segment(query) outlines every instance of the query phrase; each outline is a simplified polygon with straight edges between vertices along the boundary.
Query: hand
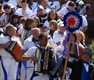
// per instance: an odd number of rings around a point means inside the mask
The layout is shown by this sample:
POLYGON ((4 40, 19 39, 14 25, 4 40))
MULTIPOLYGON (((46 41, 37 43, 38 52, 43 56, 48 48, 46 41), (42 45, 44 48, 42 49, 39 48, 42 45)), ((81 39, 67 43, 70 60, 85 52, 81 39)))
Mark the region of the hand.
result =
POLYGON ((3 26, 6 26, 6 23, 5 22, 1 22, 2 27, 3 26))
POLYGON ((63 51, 59 50, 56 52, 59 53, 61 55, 63 53, 61 52, 63 51))
POLYGON ((5 46, 6 47, 8 47, 9 46, 11 42, 10 41, 6 43, 5 46))
POLYGON ((34 62, 34 63, 38 63, 38 59, 35 57, 31 57, 31 60, 35 61, 34 62))

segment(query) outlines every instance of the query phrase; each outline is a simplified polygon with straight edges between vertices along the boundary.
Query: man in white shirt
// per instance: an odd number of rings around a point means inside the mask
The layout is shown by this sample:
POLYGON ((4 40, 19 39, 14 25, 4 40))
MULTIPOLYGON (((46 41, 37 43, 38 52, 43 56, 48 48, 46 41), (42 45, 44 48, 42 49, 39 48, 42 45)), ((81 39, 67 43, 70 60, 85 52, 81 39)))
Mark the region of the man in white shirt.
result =
MULTIPOLYGON (((28 38, 26 39, 22 48, 22 55, 24 53, 32 47, 38 44, 38 37, 40 33, 40 29, 39 28, 36 28, 32 29, 32 35, 28 38)), ((27 66, 26 64, 27 68, 26 72, 27 70, 26 74, 27 76, 26 80, 30 80, 31 76, 33 72, 34 65, 33 61, 29 60, 27 62, 27 66)), ((23 71, 20 72, 22 72, 21 76, 22 74, 21 80, 25 80, 23 77, 22 79, 23 75, 23 71)), ((22 70, 23 70, 23 69, 22 68, 22 70)))
POLYGON ((31 11, 28 7, 27 1, 26 0, 22 0, 21 2, 22 6, 22 8, 17 9, 15 13, 16 14, 20 16, 22 16, 26 18, 29 18, 33 16, 34 15, 32 11, 32 9, 31 11))
MULTIPOLYGON (((37 55, 36 50, 40 48, 37 47, 35 46, 33 47, 32 47, 23 55, 22 60, 30 60, 34 61, 35 64, 41 61, 39 60, 41 59, 38 59, 35 57, 36 53, 37 55)), ((44 52, 47 48, 47 45, 48 39, 47 35, 42 33, 42 34, 39 35, 39 47, 43 50, 40 52, 44 52)), ((32 75, 35 77, 31 77, 31 80, 49 80, 49 75, 48 74, 38 73, 37 74, 39 75, 36 76, 32 75)))
MULTIPOLYGON (((11 54, 11 52, 6 51, 6 49, 4 48, 9 47, 10 44, 10 40, 15 41, 21 46, 21 42, 20 42, 20 39, 15 36, 16 35, 16 30, 15 27, 12 25, 7 26, 7 28, 6 28, 6 33, 5 34, 2 34, 0 35, 0 55, 1 55, 2 63, 4 67, 7 74, 3 76, 0 76, 1 77, 3 78, 3 77, 6 78, 5 76, 7 75, 7 78, 8 80, 16 80, 16 75, 17 75, 18 62, 17 63, 11 54)), ((1 79, 4 80, 4 79, 1 79)), ((20 54, 19 55, 20 56, 20 54)), ((2 67, 3 68, 3 67, 2 67)), ((4 70, 4 69, 3 69, 4 70)), ((3 74, 3 73, 2 74, 3 74)))
POLYGON ((65 15, 70 11, 74 11, 75 7, 75 3, 73 1, 69 1, 68 6, 66 6, 62 8, 58 11, 58 14, 61 19, 63 19, 64 14, 65 15))

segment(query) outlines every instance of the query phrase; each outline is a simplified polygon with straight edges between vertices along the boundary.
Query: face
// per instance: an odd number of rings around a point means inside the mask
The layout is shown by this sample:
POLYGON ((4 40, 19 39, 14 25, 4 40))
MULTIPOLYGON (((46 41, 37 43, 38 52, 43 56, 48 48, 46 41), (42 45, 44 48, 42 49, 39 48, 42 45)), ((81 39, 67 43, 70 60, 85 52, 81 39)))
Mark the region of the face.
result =
POLYGON ((54 25, 52 24, 50 24, 50 30, 54 30, 54 25))
POLYGON ((35 30, 33 33, 33 35, 34 39, 39 40, 39 37, 38 39, 40 32, 40 30, 35 30))
POLYGON ((18 22, 18 18, 14 18, 13 20, 14 24, 16 22, 18 22))
POLYGON ((22 9, 25 10, 26 10, 27 6, 27 3, 26 2, 22 2, 22 9))
POLYGON ((11 36, 15 36, 16 34, 16 29, 13 27, 11 27, 11 28, 8 32, 9 35, 11 36))
POLYGON ((11 9, 5 9, 6 14, 9 14, 11 11, 11 9))
POLYGON ((55 12, 51 12, 50 15, 50 17, 53 21, 56 17, 56 16, 55 12))
POLYGON ((34 0, 30 0, 29 3, 31 5, 32 5, 34 0))
POLYGON ((42 0, 42 2, 41 3, 44 8, 46 8, 48 4, 48 0, 42 0))
POLYGON ((44 15, 44 10, 42 9, 38 9, 37 14, 42 15, 44 15))
POLYGON ((17 0, 17 6, 18 4, 21 8, 22 6, 21 1, 23 0, 17 0))
POLYGON ((46 46, 48 41, 48 39, 45 35, 40 41, 40 43, 43 45, 41 46, 46 46))
POLYGON ((39 28, 41 32, 46 32, 46 28, 45 27, 41 27, 39 28))
POLYGON ((65 31, 65 27, 64 26, 60 27, 62 26, 59 26, 59 31, 64 32, 65 31))
POLYGON ((88 62, 90 58, 91 57, 87 54, 82 54, 82 56, 81 56, 83 61, 84 61, 88 62))
POLYGON ((31 23, 28 27, 30 28, 34 28, 34 23, 35 22, 31 23))
POLYGON ((82 40, 82 36, 79 34, 77 34, 77 41, 81 42, 80 41, 82 40))
POLYGON ((69 5, 69 10, 72 11, 74 10, 74 7, 70 6, 69 5))
POLYGON ((38 23, 38 22, 35 18, 34 20, 34 26, 37 27, 38 23))
POLYGON ((70 35, 70 42, 74 42, 75 41, 75 37, 72 35, 70 35))

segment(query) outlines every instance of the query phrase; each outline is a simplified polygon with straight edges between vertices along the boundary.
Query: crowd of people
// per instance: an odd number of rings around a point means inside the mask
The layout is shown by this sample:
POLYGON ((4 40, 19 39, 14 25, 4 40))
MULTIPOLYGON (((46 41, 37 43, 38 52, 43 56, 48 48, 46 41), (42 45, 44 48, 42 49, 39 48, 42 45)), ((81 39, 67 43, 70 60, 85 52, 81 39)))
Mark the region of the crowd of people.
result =
MULTIPOLYGON (((85 33, 88 28, 87 15, 87 11, 89 10, 90 6, 89 4, 85 4, 83 0, 64 0, 65 3, 61 5, 59 1, 57 0, 37 0, 37 3, 33 0, 0 0, 0 80, 94 80, 94 66, 92 62, 92 51, 89 46, 85 43, 85 33), (82 25, 74 31, 70 31, 64 23, 66 14, 70 12, 74 12, 80 15, 80 16, 82 20, 82 25), (62 69, 58 69, 62 67, 55 67, 59 65, 63 65, 62 69), (55 71, 53 70, 60 70, 53 75, 55 71)), ((80 22, 76 19, 76 21, 71 22, 79 24, 80 22)), ((72 18, 73 16, 76 18, 73 13, 72 18)), ((75 26, 71 26, 72 28, 75 26)))

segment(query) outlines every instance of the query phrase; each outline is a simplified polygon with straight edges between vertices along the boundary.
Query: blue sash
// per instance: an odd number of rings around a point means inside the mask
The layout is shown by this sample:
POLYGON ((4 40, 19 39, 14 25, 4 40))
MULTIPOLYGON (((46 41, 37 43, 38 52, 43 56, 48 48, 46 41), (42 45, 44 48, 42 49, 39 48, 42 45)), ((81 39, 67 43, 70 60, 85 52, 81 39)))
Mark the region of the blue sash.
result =
POLYGON ((38 74, 34 71, 32 76, 31 76, 30 80, 33 80, 34 76, 35 77, 40 75, 38 74))
POLYGON ((1 56, 0 57, 1 63, 4 73, 4 80, 8 80, 7 73, 4 67, 3 62, 1 56))

